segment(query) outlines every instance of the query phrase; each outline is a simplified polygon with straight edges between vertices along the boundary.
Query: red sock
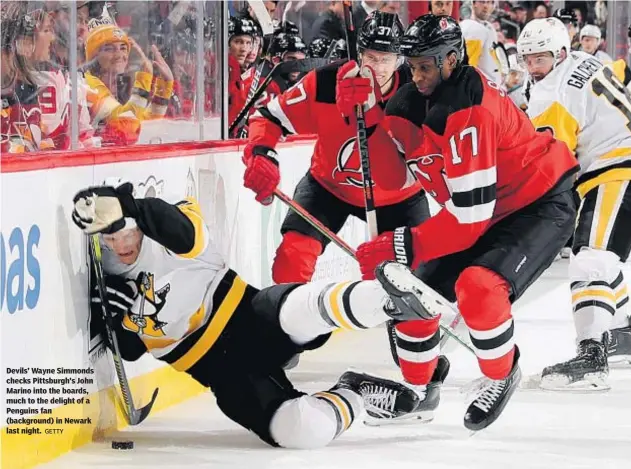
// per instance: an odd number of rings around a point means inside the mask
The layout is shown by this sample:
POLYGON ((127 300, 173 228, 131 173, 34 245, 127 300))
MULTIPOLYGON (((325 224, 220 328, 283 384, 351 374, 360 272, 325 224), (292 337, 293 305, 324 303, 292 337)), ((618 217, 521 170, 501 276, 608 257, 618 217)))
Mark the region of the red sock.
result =
POLYGON ((513 323, 510 300, 510 287, 507 281, 495 272, 480 266, 473 266, 465 269, 458 278, 455 287, 459 310, 469 330, 473 346, 477 356, 480 368, 484 375, 492 379, 505 379, 513 368, 514 352, 513 323))
POLYGON ((429 320, 416 320, 403 322, 395 325, 397 350, 401 371, 405 380, 413 385, 425 385, 429 383, 436 367, 440 350, 439 317, 429 320))

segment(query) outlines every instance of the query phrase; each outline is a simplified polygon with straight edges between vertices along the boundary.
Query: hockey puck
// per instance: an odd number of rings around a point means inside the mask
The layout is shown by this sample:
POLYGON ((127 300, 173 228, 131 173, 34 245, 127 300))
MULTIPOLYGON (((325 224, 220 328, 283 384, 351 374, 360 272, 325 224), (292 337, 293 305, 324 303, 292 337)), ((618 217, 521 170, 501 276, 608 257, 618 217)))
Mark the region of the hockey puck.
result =
POLYGON ((126 450, 133 449, 134 447, 134 442, 132 441, 112 441, 111 445, 112 449, 126 450))

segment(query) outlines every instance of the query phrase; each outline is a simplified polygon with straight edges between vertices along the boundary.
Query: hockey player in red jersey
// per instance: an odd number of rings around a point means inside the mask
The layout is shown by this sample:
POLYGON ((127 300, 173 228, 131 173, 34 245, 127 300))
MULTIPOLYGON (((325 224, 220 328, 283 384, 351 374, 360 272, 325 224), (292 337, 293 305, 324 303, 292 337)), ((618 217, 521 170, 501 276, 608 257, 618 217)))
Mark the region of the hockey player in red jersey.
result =
POLYGON ((243 107, 245 103, 243 89, 244 85, 241 76, 244 71, 245 63, 247 57, 253 47, 255 34, 258 27, 252 19, 240 17, 230 17, 228 31, 229 39, 228 68, 229 66, 228 79, 229 113, 229 122, 233 122, 239 112, 243 107))
MULTIPOLYGON (((365 22, 358 34, 358 46, 363 64, 373 68, 375 75, 366 67, 358 77, 359 68, 355 62, 336 62, 307 74, 300 82, 259 109, 250 119, 250 140, 244 151, 243 160, 246 166, 244 185, 255 192, 257 201, 267 204, 281 179, 274 149, 282 134, 318 134, 309 171, 297 186, 294 196, 296 201, 334 232, 339 231, 350 214, 364 219, 365 214, 359 157, 356 148, 356 124, 354 118, 354 105, 365 102, 365 112, 379 230, 390 230, 401 225, 417 225, 429 216, 426 198, 418 183, 412 183, 403 189, 388 182, 386 174, 390 169, 390 160, 398 158, 389 138, 375 138, 371 136, 375 126, 382 116, 385 103, 406 80, 406 73, 397 67, 399 60, 399 38, 403 30, 397 15, 375 11, 365 22), (378 84, 374 92, 371 83, 376 80, 378 84)), ((278 283, 309 281, 314 271, 317 259, 329 241, 291 211, 281 227, 283 238, 277 251, 272 270, 272 278, 278 283)))
MULTIPOLYGON (((306 58, 307 47, 300 36, 296 34, 290 34, 281 30, 281 32, 276 33, 271 42, 267 59, 265 59, 255 67, 250 67, 241 77, 243 83, 242 92, 242 101, 246 104, 248 95, 254 92, 252 88, 256 89, 265 79, 269 74, 275 65, 281 62, 296 60, 300 60, 306 58)), ((286 75, 281 75, 272 80, 256 102, 252 108, 252 112, 259 107, 268 104, 270 100, 279 95, 297 82, 299 78, 300 72, 294 72, 286 75)))
MULTIPOLYGON (((410 65, 415 86, 404 87, 395 98, 394 115, 386 117, 375 133, 389 131, 405 154, 407 163, 424 187, 443 208, 420 226, 398 228, 360 246, 357 255, 363 274, 369 276, 382 261, 394 259, 418 269, 417 274, 424 283, 422 289, 428 298, 441 296, 450 301, 457 301, 459 310, 468 328, 481 371, 488 379, 467 409, 464 419, 466 428, 478 430, 491 424, 499 415, 520 381, 519 352, 514 342, 511 306, 551 263, 573 231, 577 208, 571 189, 577 163, 565 145, 547 133, 537 133, 528 119, 495 84, 476 68, 462 65, 462 31, 453 18, 428 14, 414 20, 402 39, 401 50, 410 65)), ((402 370, 406 379, 421 388, 429 382, 439 355, 439 310, 427 310, 426 319, 397 325, 397 344, 402 370)), ((405 165, 394 159, 391 163, 393 178, 405 172, 405 165)), ((402 287, 398 294, 401 300, 409 299, 409 289, 402 287)))

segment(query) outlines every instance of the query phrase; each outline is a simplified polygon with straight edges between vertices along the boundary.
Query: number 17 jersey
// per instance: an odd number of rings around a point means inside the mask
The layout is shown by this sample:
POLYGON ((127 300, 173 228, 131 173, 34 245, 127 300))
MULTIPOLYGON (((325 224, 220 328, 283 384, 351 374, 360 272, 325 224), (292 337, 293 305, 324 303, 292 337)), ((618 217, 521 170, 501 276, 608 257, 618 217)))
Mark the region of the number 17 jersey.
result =
POLYGON ((531 89, 531 95, 527 112, 536 128, 541 131, 550 130, 556 138, 563 141, 575 155, 581 167, 577 187, 581 197, 598 185, 609 181, 631 180, 631 96, 619 79, 610 65, 605 66, 593 56, 582 52, 573 52, 543 79, 535 84, 531 89))

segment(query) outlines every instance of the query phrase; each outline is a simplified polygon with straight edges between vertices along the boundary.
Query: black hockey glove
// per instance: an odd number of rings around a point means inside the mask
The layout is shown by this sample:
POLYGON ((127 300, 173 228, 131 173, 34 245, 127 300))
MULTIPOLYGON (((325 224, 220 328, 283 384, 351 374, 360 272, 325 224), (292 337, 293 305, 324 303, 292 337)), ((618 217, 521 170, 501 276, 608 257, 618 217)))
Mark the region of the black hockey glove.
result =
POLYGON ((128 182, 116 188, 109 186, 93 186, 80 191, 73 198, 74 207, 72 218, 75 224, 87 234, 116 232, 125 226, 124 217, 134 217, 137 212, 133 192, 133 185, 128 182))
MULTIPOLYGON (((106 289, 105 297, 107 301, 106 310, 112 317, 120 321, 123 317, 131 308, 139 294, 139 290, 136 281, 126 279, 120 276, 114 275, 110 275, 105 277, 106 289)), ((93 289, 91 301, 93 305, 101 307, 101 299, 96 284, 93 289)))

